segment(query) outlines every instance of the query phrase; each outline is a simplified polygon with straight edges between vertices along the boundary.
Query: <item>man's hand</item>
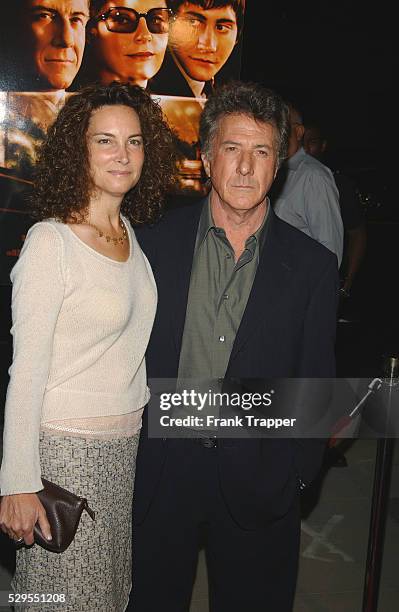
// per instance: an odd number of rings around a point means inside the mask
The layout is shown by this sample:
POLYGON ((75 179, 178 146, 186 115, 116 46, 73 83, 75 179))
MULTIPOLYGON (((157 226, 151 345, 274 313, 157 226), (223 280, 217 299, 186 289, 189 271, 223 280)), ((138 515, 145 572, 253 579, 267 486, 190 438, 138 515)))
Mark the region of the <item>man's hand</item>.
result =
POLYGON ((36 493, 22 493, 20 494, 6 495, 1 499, 0 508, 0 528, 12 539, 16 541, 24 539, 25 544, 30 545, 34 543, 34 536, 33 532, 35 524, 38 522, 43 534, 48 540, 52 539, 49 522, 48 522, 45 510, 36 493))

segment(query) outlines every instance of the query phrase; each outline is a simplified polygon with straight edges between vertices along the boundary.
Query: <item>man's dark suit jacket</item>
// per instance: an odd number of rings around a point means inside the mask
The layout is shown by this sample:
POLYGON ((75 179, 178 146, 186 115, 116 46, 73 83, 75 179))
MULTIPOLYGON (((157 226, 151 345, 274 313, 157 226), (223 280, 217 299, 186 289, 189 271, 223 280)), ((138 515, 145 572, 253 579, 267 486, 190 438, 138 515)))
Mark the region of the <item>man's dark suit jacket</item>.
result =
POLYGON ((188 83, 179 69, 169 51, 167 51, 161 67, 157 74, 150 80, 148 88, 151 94, 188 97, 195 97, 188 83))
MULTIPOLYGON (((234 344, 225 377, 244 378, 315 377, 333 377, 335 373, 334 347, 338 288, 337 258, 323 246, 281 220, 270 210, 269 227, 251 292, 234 344)), ((320 440, 296 440, 286 439, 256 439, 220 440, 217 450, 220 485, 228 508, 235 521, 244 528, 257 528, 285 514, 297 497, 300 477, 307 484, 316 476, 321 464, 325 443, 320 440)), ((158 289, 158 307, 147 354, 147 372, 149 378, 177 378, 193 255, 202 203, 170 211, 157 226, 138 229, 137 237, 152 266, 158 289)), ((143 521, 156 491, 168 449, 168 440, 148 439, 145 418, 137 461, 135 493, 135 524, 143 521)))

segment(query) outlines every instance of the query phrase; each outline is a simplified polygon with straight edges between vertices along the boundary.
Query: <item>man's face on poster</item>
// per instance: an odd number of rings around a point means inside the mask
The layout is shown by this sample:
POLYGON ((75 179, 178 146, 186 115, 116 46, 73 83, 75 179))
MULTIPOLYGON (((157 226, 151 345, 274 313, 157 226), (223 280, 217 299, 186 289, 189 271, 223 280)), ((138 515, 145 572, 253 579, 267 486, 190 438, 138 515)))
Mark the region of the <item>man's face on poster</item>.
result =
POLYGON ((54 90, 65 89, 70 86, 81 65, 85 43, 85 27, 89 17, 88 0, 26 0, 26 20, 29 37, 32 49, 32 57, 35 71, 42 82, 43 89, 50 89, 54 90))
POLYGON ((178 8, 175 20, 170 27, 169 41, 173 54, 189 77, 198 81, 206 81, 211 80, 227 61, 235 45, 238 32, 236 14, 231 5, 206 9, 194 3, 185 2, 178 8))

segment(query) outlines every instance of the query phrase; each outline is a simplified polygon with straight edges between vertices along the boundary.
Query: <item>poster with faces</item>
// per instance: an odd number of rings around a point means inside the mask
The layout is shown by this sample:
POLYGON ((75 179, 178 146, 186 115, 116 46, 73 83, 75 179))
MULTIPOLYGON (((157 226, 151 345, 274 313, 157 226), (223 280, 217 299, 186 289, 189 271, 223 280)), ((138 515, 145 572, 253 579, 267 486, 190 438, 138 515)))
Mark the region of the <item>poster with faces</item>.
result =
POLYGON ((23 193, 31 185, 37 146, 69 96, 86 84, 117 81, 134 83, 146 89, 160 104, 166 119, 175 132, 179 151, 178 174, 178 192, 197 196, 206 194, 206 182, 201 160, 198 131, 200 116, 208 95, 222 83, 240 76, 240 55, 245 7, 245 0, 54 0, 14 0, 3 8, 0 36, 2 63, 0 74, 0 238, 4 238, 3 228, 7 226, 7 254, 0 243, 0 284, 9 284, 8 274, 17 257, 25 231, 26 202, 23 193))

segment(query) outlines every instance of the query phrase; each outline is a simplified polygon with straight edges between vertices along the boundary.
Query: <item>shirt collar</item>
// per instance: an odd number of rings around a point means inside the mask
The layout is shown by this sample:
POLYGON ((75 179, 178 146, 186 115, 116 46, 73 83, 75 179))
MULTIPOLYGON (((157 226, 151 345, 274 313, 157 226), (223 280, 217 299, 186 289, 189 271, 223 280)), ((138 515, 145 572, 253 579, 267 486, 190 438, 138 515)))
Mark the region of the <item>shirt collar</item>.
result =
POLYGON ((306 153, 303 147, 300 147, 297 152, 288 159, 285 161, 285 165, 289 170, 293 170, 293 171, 297 170, 297 169, 307 154, 306 153))
POLYGON ((171 49, 170 52, 175 62, 177 67, 186 81, 193 93, 195 98, 206 98, 206 95, 204 93, 205 81, 198 81, 191 78, 189 76, 185 71, 175 55, 171 49))
MULTIPOLYGON (((213 220, 210 203, 209 195, 202 210, 197 233, 196 250, 200 247, 206 238, 210 230, 214 229, 218 229, 213 220)), ((268 225, 269 225, 268 220, 270 217, 270 207, 271 207, 269 198, 267 198, 267 209, 261 225, 256 231, 256 232, 247 238, 246 243, 246 247, 250 248, 251 244, 255 245, 259 242, 259 250, 263 248, 268 225), (255 238, 255 242, 250 239, 255 238)))
POLYGON ((255 233, 254 236, 256 240, 259 245, 259 253, 262 250, 265 242, 265 238, 267 233, 267 229, 269 225, 270 214, 270 210, 271 206, 269 198, 267 198, 267 207, 265 215, 261 225, 255 233))
POLYGON ((201 246, 208 234, 211 229, 215 227, 211 213, 210 206, 210 201, 209 197, 208 197, 201 213, 197 234, 197 248, 201 246))

